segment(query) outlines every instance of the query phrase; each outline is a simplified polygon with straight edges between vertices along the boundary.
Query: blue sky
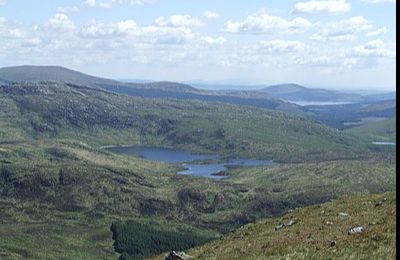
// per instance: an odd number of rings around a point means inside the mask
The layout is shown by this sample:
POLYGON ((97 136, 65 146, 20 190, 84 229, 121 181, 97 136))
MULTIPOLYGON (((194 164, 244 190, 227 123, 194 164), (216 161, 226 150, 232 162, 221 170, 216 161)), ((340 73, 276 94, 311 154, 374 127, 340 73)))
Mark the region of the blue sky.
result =
POLYGON ((237 84, 271 84, 293 82, 313 87, 324 87, 346 89, 356 88, 390 90, 395 90, 396 32, 395 0, 315 0, 291 1, 163 0, 74 0, 70 1, 48 0, 0 0, 0 66, 7 66, 27 64, 46 65, 60 65, 95 75, 113 78, 126 78, 180 81, 196 80, 237 84))

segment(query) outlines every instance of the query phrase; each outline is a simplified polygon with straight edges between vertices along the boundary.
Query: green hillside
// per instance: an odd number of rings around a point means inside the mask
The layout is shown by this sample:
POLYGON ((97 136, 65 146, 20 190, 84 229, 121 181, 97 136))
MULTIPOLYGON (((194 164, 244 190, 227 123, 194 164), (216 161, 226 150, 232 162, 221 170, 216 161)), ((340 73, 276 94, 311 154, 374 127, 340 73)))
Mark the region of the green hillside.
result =
POLYGON ((17 83, 0 87, 0 98, 2 102, 0 113, 4 126, 0 130, 0 137, 9 141, 29 136, 35 138, 69 138, 82 141, 95 146, 115 144, 149 144, 179 147, 202 152, 217 152, 225 155, 273 159, 282 162, 297 162, 359 157, 363 156, 357 145, 358 140, 336 130, 301 117, 270 110, 208 102, 149 99, 135 98, 63 83, 41 82, 43 83, 17 83))
POLYGON ((148 99, 124 96, 69 84, 44 82, 36 83, 31 82, 0 86, 0 206, 0 259, 28 258, 33 259, 114 259, 119 255, 114 252, 111 224, 116 222, 123 226, 138 223, 155 234, 167 234, 173 238, 180 234, 193 235, 188 240, 194 243, 203 243, 242 225, 263 217, 277 216, 293 208, 323 202, 348 194, 366 194, 395 190, 395 178, 396 174, 394 154, 372 152, 364 149, 361 141, 339 131, 300 117, 270 110, 208 102, 148 99), (266 167, 232 169, 223 180, 176 175, 181 166, 144 160, 133 156, 114 154, 99 147, 110 144, 143 144, 178 147, 201 152, 214 152, 222 155, 272 159, 279 163, 266 167))
POLYGON ((0 84, 11 82, 30 81, 49 81, 64 82, 77 85, 87 86, 91 88, 105 90, 111 92, 138 97, 165 99, 168 98, 174 98, 184 100, 195 100, 219 102, 240 105, 246 105, 255 107, 271 109, 303 115, 311 114, 306 112, 300 107, 294 104, 284 102, 278 99, 274 98, 263 92, 249 91, 210 91, 197 89, 189 85, 180 83, 163 81, 159 82, 133 83, 122 82, 93 76, 59 66, 27 66, 6 67, 0 68, 0 84))
MULTIPOLYGON (((254 224, 249 224, 216 241, 185 252, 197 259, 325 259, 396 259, 396 193, 386 193, 377 195, 346 197, 328 203, 295 210, 281 217, 259 221, 254 224), (348 231, 354 227, 363 227, 363 233, 349 235, 348 231), (282 223, 289 224, 291 220, 295 224, 276 230, 275 227, 282 223)), ((152 259, 162 259, 161 255, 152 259)))
POLYGON ((0 68, 0 78, 1 78, 10 82, 15 81, 41 81, 45 80, 52 81, 67 82, 81 85, 85 85, 94 87, 98 84, 104 84, 115 85, 119 83, 116 81, 98 77, 90 76, 83 73, 58 66, 34 66, 26 65, 24 66, 6 67, 0 68))
POLYGON ((345 132, 365 139, 370 142, 377 141, 387 141, 396 142, 396 118, 392 118, 377 122, 373 122, 358 126, 347 129, 345 132))

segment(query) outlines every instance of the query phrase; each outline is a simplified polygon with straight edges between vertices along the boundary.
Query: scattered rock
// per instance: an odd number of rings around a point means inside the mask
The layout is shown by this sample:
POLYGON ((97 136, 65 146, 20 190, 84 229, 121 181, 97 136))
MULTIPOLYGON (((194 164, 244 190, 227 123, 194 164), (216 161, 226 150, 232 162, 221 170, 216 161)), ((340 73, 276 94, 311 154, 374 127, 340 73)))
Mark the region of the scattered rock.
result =
POLYGON ((332 225, 335 224, 331 221, 326 221, 326 225, 332 225))
POLYGON ((341 212, 340 211, 338 215, 341 216, 345 217, 348 216, 348 213, 341 212))
POLYGON ((276 231, 284 227, 284 225, 285 224, 281 223, 279 224, 275 227, 275 231, 276 231))
POLYGON ((358 227, 354 227, 348 231, 348 235, 358 234, 359 233, 363 233, 365 229, 363 228, 365 227, 360 226, 358 227))
POLYGON ((166 256, 164 260, 185 260, 192 259, 192 257, 188 255, 184 252, 181 252, 171 251, 168 256, 166 256))
POLYGON ((375 204, 375 207, 378 207, 382 205, 384 201, 385 202, 387 199, 388 198, 383 198, 383 200, 379 201, 375 204))
POLYGON ((295 224, 296 222, 293 220, 291 220, 287 223, 282 223, 278 224, 275 228, 275 232, 276 231, 280 229, 285 227, 289 227, 295 224))
POLYGON ((336 246, 336 240, 332 240, 331 239, 330 244, 331 247, 336 246))

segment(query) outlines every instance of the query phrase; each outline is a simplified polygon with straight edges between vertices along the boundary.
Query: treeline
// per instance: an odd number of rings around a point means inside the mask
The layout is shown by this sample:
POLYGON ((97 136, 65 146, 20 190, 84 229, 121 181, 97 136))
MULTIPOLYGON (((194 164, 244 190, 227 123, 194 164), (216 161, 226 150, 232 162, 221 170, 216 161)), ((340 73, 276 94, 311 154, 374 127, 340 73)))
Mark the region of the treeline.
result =
POLYGON ((141 257, 153 255, 172 250, 183 250, 209 242, 212 238, 208 236, 204 235, 195 234, 189 231, 172 231, 155 229, 149 225, 138 223, 134 221, 128 221, 126 222, 116 222, 111 225, 111 230, 113 234, 114 246, 115 251, 121 254, 120 259, 126 260, 129 259, 140 259, 141 257))

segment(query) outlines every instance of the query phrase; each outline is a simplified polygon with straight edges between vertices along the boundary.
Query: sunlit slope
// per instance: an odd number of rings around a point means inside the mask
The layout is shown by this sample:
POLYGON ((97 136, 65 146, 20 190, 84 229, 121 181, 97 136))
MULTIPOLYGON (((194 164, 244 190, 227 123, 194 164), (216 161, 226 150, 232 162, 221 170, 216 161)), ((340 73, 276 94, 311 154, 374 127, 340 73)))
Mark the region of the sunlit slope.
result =
POLYGON ((2 102, 0 109, 1 122, 5 126, 0 129, 0 139, 11 141, 28 136, 36 138, 45 136, 71 138, 99 146, 113 144, 137 144, 142 143, 158 145, 171 145, 198 151, 223 153, 228 155, 264 158, 271 158, 277 161, 306 161, 355 157, 362 156, 362 151, 357 150, 358 140, 334 129, 298 116, 291 115, 277 111, 212 102, 147 99, 119 95, 63 83, 41 82, 43 83, 19 83, 0 86, 0 98, 2 102), (9 130, 17 128, 17 132, 9 130))
POLYGON ((345 130, 345 132, 364 138, 370 142, 375 141, 387 141, 396 142, 396 117, 388 119, 381 121, 368 123, 363 125, 350 128, 345 130))
POLYGON ((254 224, 249 224, 216 241, 197 248, 192 249, 186 252, 196 259, 328 259, 396 259, 396 196, 394 192, 375 195, 346 197, 329 203, 298 209, 281 217, 259 221, 254 224), (355 227, 363 227, 363 233, 349 235, 348 231, 355 227), (292 220, 293 225, 281 228, 277 230, 275 228, 281 223, 289 224, 292 220))

